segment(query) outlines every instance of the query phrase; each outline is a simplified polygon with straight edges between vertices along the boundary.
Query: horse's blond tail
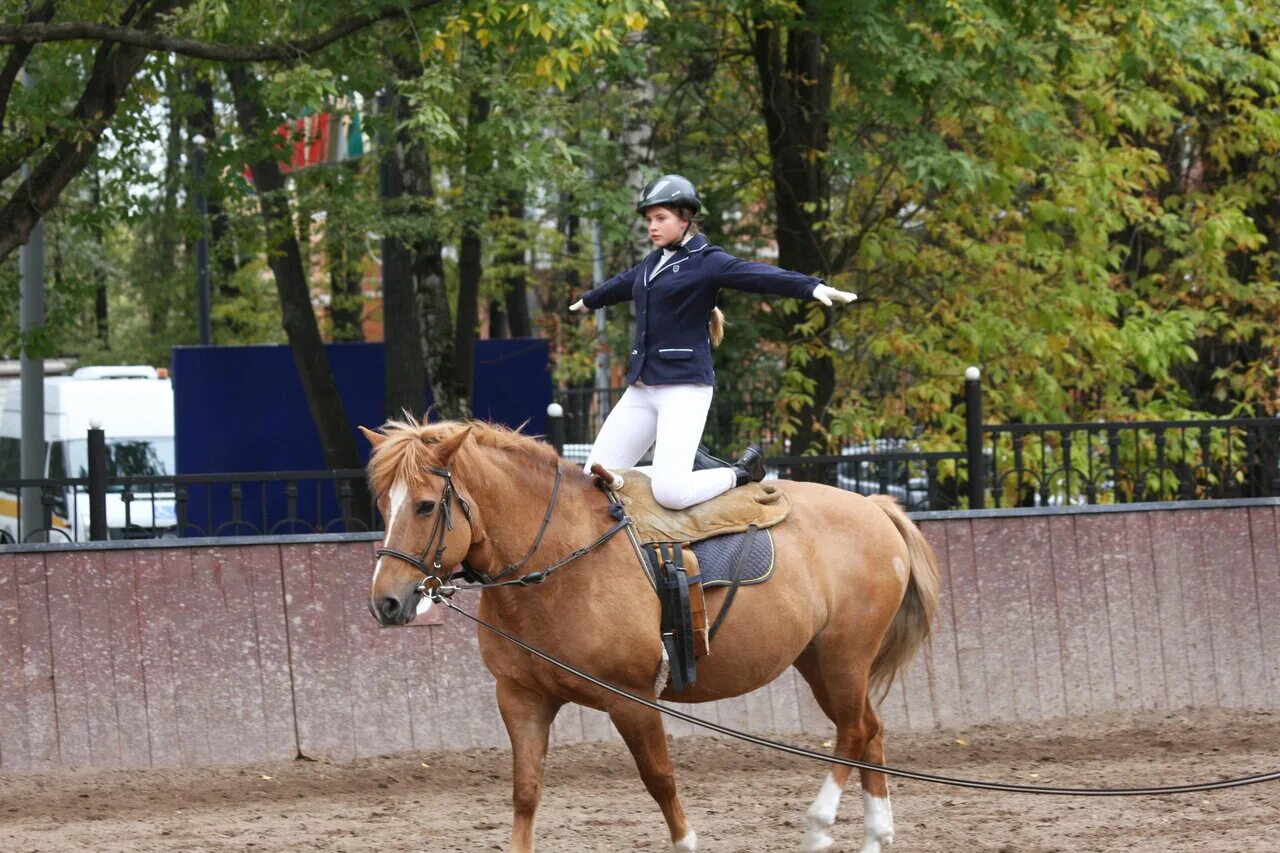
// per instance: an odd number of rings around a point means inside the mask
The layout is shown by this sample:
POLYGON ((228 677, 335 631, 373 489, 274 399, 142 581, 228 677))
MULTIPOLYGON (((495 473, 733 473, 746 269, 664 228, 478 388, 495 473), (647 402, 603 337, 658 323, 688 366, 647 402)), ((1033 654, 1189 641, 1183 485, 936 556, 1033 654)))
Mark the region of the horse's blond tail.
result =
POLYGON ((892 521, 906 542, 909 558, 909 575, 907 589, 902 602, 891 623, 871 668, 869 680, 871 694, 878 703, 887 694, 899 672, 909 663, 930 635, 939 610, 940 577, 936 556, 921 532, 892 497, 877 495, 870 498, 892 521))

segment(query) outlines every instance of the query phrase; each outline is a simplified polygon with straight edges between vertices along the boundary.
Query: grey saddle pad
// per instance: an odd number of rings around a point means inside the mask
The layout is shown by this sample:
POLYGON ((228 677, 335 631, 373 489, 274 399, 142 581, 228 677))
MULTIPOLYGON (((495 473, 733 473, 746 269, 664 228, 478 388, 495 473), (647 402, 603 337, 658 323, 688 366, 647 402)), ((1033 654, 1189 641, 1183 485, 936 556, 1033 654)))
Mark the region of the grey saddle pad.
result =
MULTIPOLYGON (((747 534, 743 532, 718 536, 695 543, 691 547, 697 556, 704 587, 727 585, 732 582, 734 568, 744 539, 747 534)), ((770 530, 758 530, 754 536, 746 562, 740 575, 742 584, 762 583, 772 575, 774 567, 774 547, 770 530)))

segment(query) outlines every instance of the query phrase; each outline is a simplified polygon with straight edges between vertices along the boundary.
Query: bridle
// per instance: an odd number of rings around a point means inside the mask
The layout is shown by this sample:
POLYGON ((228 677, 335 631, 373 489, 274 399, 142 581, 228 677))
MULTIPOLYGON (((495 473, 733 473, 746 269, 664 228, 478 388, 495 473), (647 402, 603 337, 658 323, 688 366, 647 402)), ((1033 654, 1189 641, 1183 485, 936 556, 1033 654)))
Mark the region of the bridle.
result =
POLYGON ((467 580, 471 585, 463 589, 481 589, 508 586, 528 586, 542 583, 554 571, 591 552, 629 525, 630 520, 618 505, 610 505, 610 514, 616 519, 614 525, 592 543, 578 549, 544 569, 507 581, 502 579, 522 569, 540 546, 551 522, 563 476, 562 466, 557 463, 554 483, 545 513, 535 539, 523 558, 491 576, 477 570, 467 564, 465 559, 459 562, 461 570, 447 577, 443 576, 442 556, 445 549, 445 535, 453 528, 452 501, 456 497, 470 526, 474 524, 469 503, 455 488, 451 472, 446 468, 426 466, 424 470, 446 480, 440 501, 440 507, 425 547, 419 555, 393 548, 382 547, 375 550, 375 556, 391 556, 406 562, 418 569, 426 577, 415 591, 434 600, 440 597, 449 597, 460 588, 446 583, 457 579, 467 580), (435 552, 429 565, 426 557, 434 547, 435 552))
MULTIPOLYGON (((444 478, 445 484, 430 535, 421 553, 416 556, 408 552, 384 546, 375 550, 376 557, 391 556, 407 562, 425 575, 424 588, 434 583, 429 589, 422 589, 428 595, 445 582, 440 576, 442 565, 441 558, 446 547, 445 536, 453 527, 452 503, 456 492, 449 469, 426 466, 425 471, 444 478), (435 552, 431 564, 427 565, 427 556, 434 546, 435 552)), ((458 493, 458 501, 469 524, 473 523, 469 503, 458 493)))

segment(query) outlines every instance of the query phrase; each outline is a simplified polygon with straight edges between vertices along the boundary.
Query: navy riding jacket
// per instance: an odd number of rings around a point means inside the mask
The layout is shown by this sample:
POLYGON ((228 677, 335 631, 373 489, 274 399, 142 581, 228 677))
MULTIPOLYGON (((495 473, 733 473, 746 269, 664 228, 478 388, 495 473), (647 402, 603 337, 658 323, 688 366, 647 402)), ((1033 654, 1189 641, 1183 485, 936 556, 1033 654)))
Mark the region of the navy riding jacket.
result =
POLYGON ((715 385, 709 333, 710 316, 721 288, 799 298, 810 298, 821 279, 766 264, 741 260, 732 256, 719 247, 709 245, 705 237, 698 234, 677 249, 673 257, 659 271, 652 273, 662 256, 662 249, 655 249, 641 263, 587 292, 581 299, 588 308, 597 309, 631 299, 635 302, 635 331, 627 378, 628 385, 641 381, 648 385, 691 384, 715 385))

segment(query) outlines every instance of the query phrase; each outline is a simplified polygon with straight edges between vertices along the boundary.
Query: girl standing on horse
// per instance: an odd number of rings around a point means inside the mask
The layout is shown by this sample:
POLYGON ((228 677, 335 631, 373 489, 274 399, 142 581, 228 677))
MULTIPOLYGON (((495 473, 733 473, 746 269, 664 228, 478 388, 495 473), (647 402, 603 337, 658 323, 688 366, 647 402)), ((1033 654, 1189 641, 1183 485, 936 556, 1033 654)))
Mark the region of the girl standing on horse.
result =
POLYGON ((700 235, 693 220, 702 208, 693 184, 680 175, 665 175, 646 185, 636 209, 645 218, 654 250, 638 265, 591 289, 570 310, 598 309, 630 299, 635 302, 635 331, 627 378, 628 388, 603 424, 587 460, 586 469, 597 463, 609 469, 632 468, 653 445, 653 466, 648 471, 655 500, 668 509, 681 509, 711 499, 731 488, 764 479, 762 452, 752 445, 734 465, 725 468, 698 449, 716 382, 710 350, 723 336, 723 316, 715 305, 720 288, 817 300, 830 307, 833 300, 848 303, 856 298, 855 294, 831 288, 815 277, 735 258, 700 235))

